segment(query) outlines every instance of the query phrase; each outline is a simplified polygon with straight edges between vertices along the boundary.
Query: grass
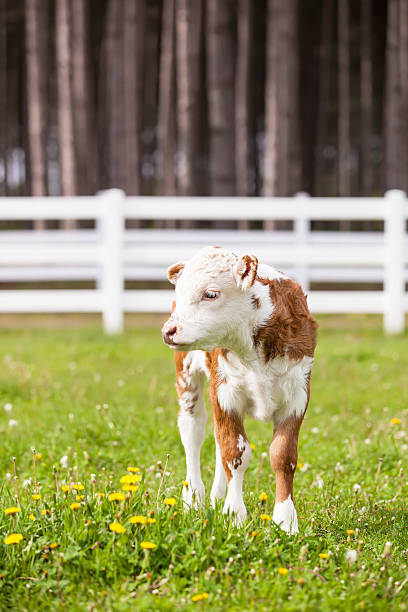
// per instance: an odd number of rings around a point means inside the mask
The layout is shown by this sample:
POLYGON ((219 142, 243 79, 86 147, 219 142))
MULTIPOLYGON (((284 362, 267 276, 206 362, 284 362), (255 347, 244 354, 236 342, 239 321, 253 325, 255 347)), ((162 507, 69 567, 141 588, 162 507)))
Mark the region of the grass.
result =
MULTIPOLYGON (((93 325, 81 329, 49 330, 3 330, 0 335, 0 473, 1 477, 0 554, 0 609, 27 610, 185 610, 206 608, 212 610, 364 610, 405 609, 408 598, 407 428, 408 424, 408 337, 386 338, 373 321, 330 327, 330 320, 322 319, 312 385, 311 402, 301 431, 299 465, 295 479, 296 504, 300 518, 300 535, 289 537, 260 515, 273 515, 274 479, 264 454, 268 449, 273 427, 250 420, 245 425, 254 450, 246 481, 247 526, 237 530, 221 513, 206 506, 201 511, 184 513, 180 501, 184 475, 184 457, 176 426, 176 403, 171 352, 162 344, 157 328, 131 329, 119 338, 107 338, 93 325), (140 467, 139 489, 121 501, 109 501, 110 493, 122 490, 120 480, 130 466, 140 467), (11 533, 22 533, 22 541, 6 545, 3 539, 11 533), (131 524, 130 517, 139 515, 155 520, 144 524, 131 524), (123 534, 110 531, 112 522, 118 522, 127 529, 123 534), (22 511, 8 516, 4 510, 15 505, 22 511), (19 496, 14 482, 12 456, 17 470, 19 496), (154 542, 155 549, 143 549, 140 542, 154 542), (258 498, 263 491, 269 497, 262 504, 258 498), (345 560, 350 549, 357 561, 345 560), (175 505, 166 505, 165 498, 175 498, 175 505), (71 484, 69 493, 62 492, 63 484, 71 484), (85 488, 74 490, 72 484, 80 482, 85 488), (66 455, 68 468, 60 463, 66 455), (31 498, 39 491, 41 500, 31 498)), ((208 425, 202 456, 203 477, 208 494, 214 467, 212 427, 208 425)))

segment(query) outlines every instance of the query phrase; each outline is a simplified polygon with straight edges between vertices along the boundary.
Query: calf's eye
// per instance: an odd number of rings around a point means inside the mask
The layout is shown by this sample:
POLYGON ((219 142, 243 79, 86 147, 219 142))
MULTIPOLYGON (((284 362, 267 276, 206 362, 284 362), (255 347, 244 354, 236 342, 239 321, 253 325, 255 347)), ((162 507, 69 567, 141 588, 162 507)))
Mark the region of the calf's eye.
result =
POLYGON ((218 298, 220 294, 220 291, 212 290, 206 290, 203 295, 203 297, 202 299, 206 301, 212 301, 218 298))

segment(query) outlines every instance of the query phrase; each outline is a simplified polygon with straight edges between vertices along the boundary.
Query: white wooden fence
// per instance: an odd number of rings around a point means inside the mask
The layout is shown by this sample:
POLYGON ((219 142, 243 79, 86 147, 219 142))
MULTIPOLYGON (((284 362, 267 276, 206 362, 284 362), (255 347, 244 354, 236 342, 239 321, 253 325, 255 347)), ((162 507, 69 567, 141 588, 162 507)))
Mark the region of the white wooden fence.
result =
POLYGON ((124 312, 169 312, 173 291, 165 290, 124 290, 124 280, 165 280, 167 266, 190 256, 205 244, 218 244, 239 252, 249 251, 300 281, 307 290, 311 311, 321 313, 381 313, 384 317, 384 328, 389 334, 403 331, 408 302, 405 291, 408 238, 406 234, 407 200, 403 192, 395 190, 387 192, 383 198, 310 198, 304 193, 292 198, 202 198, 178 197, 127 197, 121 190, 111 190, 92 197, 0 198, 0 220, 71 219, 95 219, 95 230, 0 230, 0 282, 94 280, 97 288, 90 290, 67 289, 59 290, 0 290, 0 312, 102 312, 105 330, 110 334, 122 331, 124 312), (195 220, 294 220, 293 231, 262 231, 159 229, 125 229, 125 219, 152 220, 174 219, 195 220), (314 220, 384 220, 384 232, 345 232, 311 231, 310 224, 314 220), (383 282, 383 291, 308 291, 311 281, 328 282, 383 282))

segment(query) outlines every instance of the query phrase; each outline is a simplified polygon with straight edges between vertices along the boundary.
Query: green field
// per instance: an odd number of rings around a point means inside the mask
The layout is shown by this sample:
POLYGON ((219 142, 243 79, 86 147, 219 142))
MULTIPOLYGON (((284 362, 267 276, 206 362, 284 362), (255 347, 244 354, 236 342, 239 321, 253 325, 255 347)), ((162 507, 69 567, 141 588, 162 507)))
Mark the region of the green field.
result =
MULTIPOLYGON (((262 454, 268 451, 273 426, 247 420, 246 429, 254 450, 246 479, 247 525, 239 530, 207 504, 201 512, 184 513, 180 501, 184 475, 184 456, 176 425, 177 410, 172 353, 162 343, 158 328, 132 328, 121 337, 105 337, 97 326, 55 330, 3 330, 0 334, 1 531, 0 546, 0 610, 175 610, 194 609, 225 610, 406 610, 408 598, 408 337, 384 338, 376 320, 358 318, 334 326, 331 319, 321 319, 318 349, 312 379, 311 401, 300 436, 299 468, 295 478, 295 499, 298 511, 300 535, 289 537, 260 515, 273 515, 274 477, 262 454), (110 493, 122 490, 120 480, 130 466, 140 468, 141 479, 122 501, 109 501, 110 493), (20 533, 24 539, 14 544, 4 543, 10 533, 20 533), (108 526, 116 521, 126 530, 115 534, 108 526), (64 493, 63 485, 81 483, 82 487, 64 493), (132 516, 143 516, 145 524, 129 522, 132 516), (21 512, 8 515, 4 511, 16 505, 21 512), (156 547, 145 550, 140 543, 152 542, 156 547), (34 501, 36 479, 41 499, 34 501), (175 505, 167 506, 164 498, 175 498, 175 505), (258 498, 263 491, 269 498, 262 504, 258 498), (14 478, 13 456, 17 473, 18 494, 14 478), (61 457, 67 456, 68 468, 61 465, 61 457)), ((214 445, 210 418, 202 454, 203 479, 209 494, 214 466, 214 445)))

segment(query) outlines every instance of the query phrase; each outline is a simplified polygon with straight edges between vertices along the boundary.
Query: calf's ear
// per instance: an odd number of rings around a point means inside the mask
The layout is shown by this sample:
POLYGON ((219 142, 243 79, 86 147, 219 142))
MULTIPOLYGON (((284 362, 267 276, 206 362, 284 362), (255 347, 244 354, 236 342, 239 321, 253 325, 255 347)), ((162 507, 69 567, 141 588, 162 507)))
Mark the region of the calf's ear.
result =
POLYGON ((168 280, 174 285, 176 285, 177 281, 181 274, 183 269, 184 269, 184 263, 180 262, 178 262, 168 268, 167 273, 168 280))
POLYGON ((237 284, 238 288, 244 291, 250 288, 254 284, 256 277, 258 265, 258 260, 255 256, 246 254, 239 258, 233 269, 233 275, 237 284))

